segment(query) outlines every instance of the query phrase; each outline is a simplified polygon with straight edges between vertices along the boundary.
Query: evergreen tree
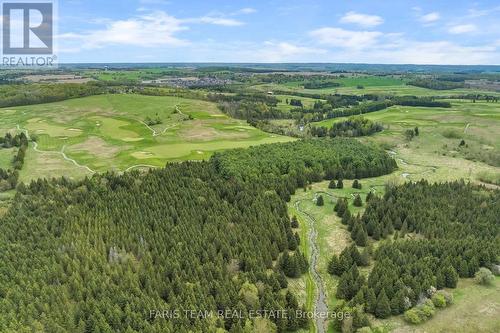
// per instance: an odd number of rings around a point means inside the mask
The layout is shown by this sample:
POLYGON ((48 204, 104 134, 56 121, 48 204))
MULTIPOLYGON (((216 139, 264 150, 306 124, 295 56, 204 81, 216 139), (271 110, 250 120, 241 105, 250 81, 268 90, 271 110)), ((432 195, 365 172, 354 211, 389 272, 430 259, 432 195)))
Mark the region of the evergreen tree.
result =
POLYGON ((361 207, 363 205, 361 197, 359 194, 356 194, 354 201, 354 206, 359 207, 361 207))
POLYGON ((381 319, 388 318, 391 314, 391 309, 388 297, 387 296, 384 289, 382 289, 377 299, 377 304, 375 310, 375 314, 377 318, 383 318, 381 319))

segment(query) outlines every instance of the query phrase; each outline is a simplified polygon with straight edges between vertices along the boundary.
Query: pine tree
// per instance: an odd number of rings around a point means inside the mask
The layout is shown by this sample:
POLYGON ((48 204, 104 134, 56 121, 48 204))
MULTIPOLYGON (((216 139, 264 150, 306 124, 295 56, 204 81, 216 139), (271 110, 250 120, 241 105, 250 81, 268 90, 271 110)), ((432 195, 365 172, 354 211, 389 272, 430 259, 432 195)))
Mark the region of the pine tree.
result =
POLYGON ((364 228, 360 227, 357 231, 356 233, 355 240, 356 245, 365 247, 367 243, 367 234, 364 228))
POLYGON ((366 196, 365 202, 368 203, 373 197, 374 196, 372 191, 369 191, 366 196))
POLYGON ((338 256, 334 254, 330 260, 328 264, 328 268, 327 269, 330 275, 339 275, 340 269, 340 265, 338 256))
POLYGON ((455 269, 450 265, 449 265, 444 269, 445 286, 449 288, 456 288, 456 287, 458 280, 458 275, 455 269))
POLYGON ((340 177, 338 180, 337 187, 339 189, 343 189, 344 185, 343 186, 343 181, 340 177))
POLYGON ((321 195, 317 197, 316 204, 318 206, 323 206, 324 204, 324 200, 322 195, 321 195))
POLYGON ((373 289, 369 288, 367 293, 365 293, 366 297, 366 309, 368 313, 375 314, 375 312, 377 305, 377 301, 375 293, 373 289))
POLYGON ((391 309, 388 297, 387 296, 384 289, 382 289, 377 299, 377 303, 375 311, 375 314, 377 318, 383 318, 381 319, 388 318, 391 314, 391 309))
POLYGON ((359 207, 361 207, 363 205, 361 197, 359 194, 356 194, 354 201, 354 206, 359 207))
POLYGON ((328 188, 330 189, 334 189, 336 188, 336 184, 334 180, 331 180, 329 183, 328 188))
POLYGON ((360 183, 356 178, 353 182, 352 187, 352 188, 357 189, 361 189, 362 187, 360 183))

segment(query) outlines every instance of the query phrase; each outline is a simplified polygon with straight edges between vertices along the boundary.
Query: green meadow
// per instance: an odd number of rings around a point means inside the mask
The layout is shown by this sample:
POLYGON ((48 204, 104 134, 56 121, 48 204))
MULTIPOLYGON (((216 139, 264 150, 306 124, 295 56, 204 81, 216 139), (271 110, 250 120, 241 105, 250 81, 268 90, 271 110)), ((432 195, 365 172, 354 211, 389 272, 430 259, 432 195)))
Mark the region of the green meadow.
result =
MULTIPOLYGON (((195 160, 206 159, 214 152, 225 149, 292 140, 290 138, 262 132, 243 121, 230 118, 220 112, 215 104, 203 101, 173 97, 163 97, 123 94, 119 95, 99 95, 54 103, 7 108, 0 111, 3 115, 0 121, 0 132, 15 131, 24 131, 37 141, 31 144, 26 159, 26 164, 21 173, 21 178, 25 181, 38 178, 64 175, 73 178, 108 170, 121 171, 145 167, 160 167, 171 161, 195 160), (147 119, 159 120, 157 124, 147 124, 147 119)), ((0 152, 0 164, 6 159, 5 152, 0 152)))
MULTIPOLYGON (((500 126, 498 122, 500 115, 500 105, 496 103, 479 102, 475 103, 458 100, 451 100, 452 108, 436 108, 395 106, 384 110, 363 115, 364 117, 384 125, 384 131, 373 136, 361 139, 365 141, 373 141, 382 145, 394 155, 400 166, 399 173, 409 180, 417 180, 424 178, 435 181, 464 178, 473 181, 482 181, 488 175, 493 178, 498 178, 500 173, 499 167, 500 159, 500 126), (419 127, 420 135, 409 142, 404 135, 404 131, 419 127), (463 139, 466 145, 460 145, 463 139)), ((329 127, 335 122, 345 120, 341 118, 335 118, 313 124, 317 126, 324 126, 329 127)))
MULTIPOLYGON (((405 80, 394 77, 364 76, 358 77, 349 77, 336 79, 332 81, 339 82, 341 86, 321 89, 304 89, 304 81, 297 81, 282 83, 268 83, 255 85, 250 88, 261 92, 278 91, 291 94, 295 93, 322 94, 337 94, 360 95, 369 94, 405 96, 403 95, 422 96, 447 96, 451 97, 468 94, 481 94, 486 92, 475 89, 469 89, 435 90, 408 85, 406 84, 405 80)), ((494 92, 488 92, 489 95, 500 95, 500 93, 494 92)))

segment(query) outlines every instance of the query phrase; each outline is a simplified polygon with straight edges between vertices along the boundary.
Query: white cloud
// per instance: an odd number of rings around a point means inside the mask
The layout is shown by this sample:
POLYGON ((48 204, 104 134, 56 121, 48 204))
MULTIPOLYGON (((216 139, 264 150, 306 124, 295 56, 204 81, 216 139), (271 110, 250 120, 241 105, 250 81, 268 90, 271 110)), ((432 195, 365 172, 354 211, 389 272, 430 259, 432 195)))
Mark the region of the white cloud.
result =
POLYGON ((282 62, 294 60, 301 60, 305 56, 309 56, 316 54, 322 54, 327 51, 321 49, 310 47, 299 46, 288 42, 278 42, 268 41, 264 43, 264 47, 259 51, 257 55, 260 60, 261 61, 278 62, 282 62))
POLYGON ((161 11, 151 13, 124 20, 108 21, 105 25, 104 29, 88 31, 81 33, 68 33, 57 36, 63 40, 72 40, 78 42, 80 47, 85 48, 98 48, 113 45, 127 45, 145 47, 149 47, 165 45, 172 46, 179 46, 188 44, 188 42, 175 37, 175 34, 188 28, 184 26, 182 21, 161 11))
POLYGON ((433 12, 420 16, 420 21, 427 24, 433 23, 437 21, 441 18, 440 14, 437 12, 433 12))
POLYGON ((485 47, 469 46, 464 46, 448 41, 423 42, 417 41, 406 41, 396 48, 385 50, 374 50, 364 55, 369 62, 397 63, 410 64, 448 64, 453 65, 492 64, 497 63, 500 58, 500 51, 495 47, 489 46, 485 47))
POLYGON ((472 24, 464 24, 460 25, 457 25, 451 26, 448 30, 449 33, 454 34, 461 34, 474 32, 478 31, 478 29, 476 25, 472 24))
POLYGON ((310 36, 316 39, 319 43, 335 47, 357 49, 363 49, 374 45, 379 37, 383 35, 381 32, 373 31, 353 31, 332 27, 325 27, 310 32, 310 36))
POLYGON ((467 17, 472 18, 476 18, 490 15, 494 14, 499 11, 500 11, 500 6, 497 6, 492 8, 486 9, 482 9, 472 8, 468 10, 468 14, 467 17))
POLYGON ((202 23, 218 25, 227 26, 239 26, 244 25, 244 23, 238 20, 217 16, 202 16, 204 17, 194 19, 190 19, 184 20, 187 22, 202 23))
POLYGON ((257 10, 255 9, 250 7, 246 7, 241 9, 234 13, 237 14, 252 14, 257 12, 257 10))
POLYGON ((341 23, 351 23, 359 25, 363 27, 374 27, 379 25, 383 23, 384 21, 382 17, 374 15, 370 15, 358 13, 353 11, 346 13, 340 20, 341 23))
POLYGON ((93 49, 116 45, 124 45, 144 47, 170 46, 174 47, 190 45, 189 41, 176 37, 179 32, 189 29, 188 24, 209 24, 225 26, 239 26, 245 23, 231 18, 211 14, 202 17, 194 18, 180 19, 167 14, 163 11, 148 12, 131 18, 120 20, 100 19, 93 22, 95 24, 104 25, 105 28, 85 31, 78 33, 71 32, 62 34, 57 36, 63 43, 62 49, 72 50, 72 52, 79 49, 93 49))

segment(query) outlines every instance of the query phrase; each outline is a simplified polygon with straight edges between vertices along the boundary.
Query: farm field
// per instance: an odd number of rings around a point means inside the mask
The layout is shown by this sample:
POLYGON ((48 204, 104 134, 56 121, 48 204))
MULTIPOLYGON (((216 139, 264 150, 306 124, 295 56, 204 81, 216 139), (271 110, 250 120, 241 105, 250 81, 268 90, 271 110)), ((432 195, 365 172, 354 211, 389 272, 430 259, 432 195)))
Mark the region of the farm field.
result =
MULTIPOLYGON (((484 91, 473 89, 434 90, 430 89, 407 85, 402 80, 399 85, 395 85, 390 82, 386 85, 371 84, 363 85, 362 82, 367 82, 363 80, 359 80, 359 84, 363 86, 363 89, 358 89, 356 85, 352 85, 357 79, 350 79, 350 85, 344 86, 320 89, 307 89, 303 88, 303 83, 299 82, 294 82, 282 84, 273 83, 256 85, 251 87, 252 89, 263 92, 272 91, 289 92, 290 94, 297 93, 320 94, 342 94, 361 95, 368 94, 391 95, 402 96, 406 95, 419 96, 449 96, 451 97, 460 95, 485 93, 484 91)), ((487 93, 491 95, 500 95, 500 93, 492 92, 487 93)))
POLYGON ((0 120, 0 130, 3 134, 8 131, 27 131, 32 138, 36 138, 36 143, 31 143, 27 156, 27 162, 21 173, 21 179, 27 181, 41 177, 66 176, 74 178, 97 172, 109 170, 122 171, 143 166, 160 167, 169 161, 198 160, 207 158, 214 152, 219 150, 267 143, 289 141, 290 138, 266 133, 247 125, 245 121, 235 120, 221 113, 214 103, 173 97, 163 97, 120 94, 122 95, 101 95, 53 103, 9 108, 2 110, 4 115, 0 120), (147 119, 160 120, 158 124, 146 124, 147 119))

